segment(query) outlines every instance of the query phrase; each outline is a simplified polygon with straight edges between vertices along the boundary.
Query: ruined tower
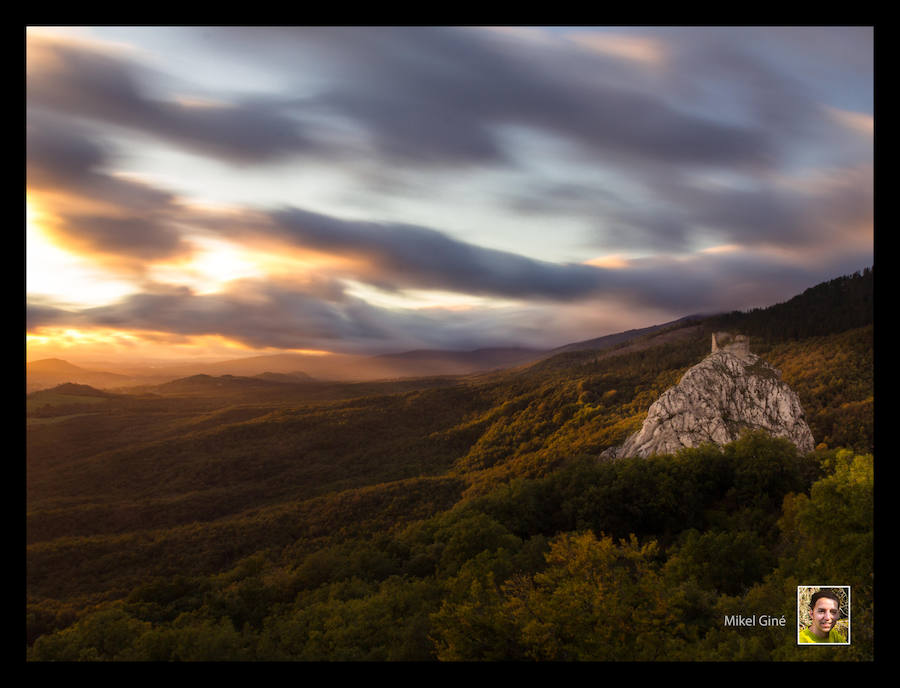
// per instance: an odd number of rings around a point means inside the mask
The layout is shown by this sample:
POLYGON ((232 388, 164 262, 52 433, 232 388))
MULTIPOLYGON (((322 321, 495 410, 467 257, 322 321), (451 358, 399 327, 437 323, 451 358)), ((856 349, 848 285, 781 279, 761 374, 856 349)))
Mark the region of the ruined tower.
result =
POLYGON ((684 447, 696 447, 708 442, 723 445, 736 440, 747 430, 761 430, 772 436, 786 438, 803 454, 812 451, 815 445, 798 397, 782 379, 779 371, 749 350, 748 336, 716 331, 712 336, 712 352, 685 373, 676 385, 666 390, 650 407, 640 430, 629 436, 621 446, 607 448, 600 456, 608 458, 674 453, 684 447))
POLYGON ((726 351, 744 359, 750 357, 749 339, 746 335, 734 334, 727 332, 713 332, 712 339, 711 352, 726 351))

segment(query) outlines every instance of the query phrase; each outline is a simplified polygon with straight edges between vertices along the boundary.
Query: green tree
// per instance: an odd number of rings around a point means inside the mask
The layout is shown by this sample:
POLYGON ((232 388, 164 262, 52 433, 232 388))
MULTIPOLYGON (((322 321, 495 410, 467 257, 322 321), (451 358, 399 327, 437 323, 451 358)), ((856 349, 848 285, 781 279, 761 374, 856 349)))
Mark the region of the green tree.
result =
MULTIPOLYGON (((793 578, 800 584, 821 584, 850 585, 852 593, 852 642, 846 653, 834 658, 871 659, 873 651, 874 545, 874 460, 872 454, 856 455, 848 450, 841 450, 826 457, 823 463, 829 474, 812 485, 808 498, 804 493, 785 498, 782 520, 778 521, 783 533, 783 545, 790 555, 782 558, 779 575, 793 578)), ((783 656, 795 659, 795 654, 788 649, 783 651, 783 656)))
POLYGON ((751 585, 762 580, 777 564, 777 557, 757 533, 750 531, 713 531, 704 533, 691 529, 682 534, 679 544, 670 550, 665 566, 666 576, 672 580, 687 581, 693 579, 701 588, 729 595, 736 595, 746 591, 751 585))
POLYGON ((690 604, 686 590, 665 585, 659 571, 660 551, 655 540, 640 544, 634 535, 616 543, 609 537, 596 538, 592 531, 564 534, 551 543, 546 569, 531 576, 514 577, 502 587, 506 598, 503 610, 517 626, 520 643, 530 658, 544 660, 654 660, 679 658, 696 633, 684 622, 684 611, 690 604))
POLYGON ((140 636, 151 628, 151 624, 132 618, 119 604, 87 615, 71 627, 61 631, 38 638, 35 643, 30 658, 37 661, 95 661, 134 660, 134 647, 140 636))

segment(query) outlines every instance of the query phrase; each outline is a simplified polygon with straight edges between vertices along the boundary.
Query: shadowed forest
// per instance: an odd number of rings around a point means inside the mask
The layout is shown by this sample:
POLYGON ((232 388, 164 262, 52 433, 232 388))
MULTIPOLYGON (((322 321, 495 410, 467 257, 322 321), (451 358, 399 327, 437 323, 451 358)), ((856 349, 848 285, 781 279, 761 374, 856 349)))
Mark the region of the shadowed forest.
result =
POLYGON ((874 468, 873 269, 820 284, 780 305, 692 321, 599 350, 568 350, 531 364, 489 373, 357 383, 264 380, 229 376, 197 376, 153 387, 107 391, 73 383, 27 395, 27 497, 26 658, 32 661, 163 660, 436 660, 835 661, 873 659, 873 474, 874 468), (646 459, 600 460, 598 455, 639 428, 652 402, 709 352, 711 331, 739 331, 749 335, 751 350, 775 366, 799 397, 818 448, 805 456, 785 441, 752 432, 724 447, 710 445, 646 459), (796 586, 826 583, 852 587, 852 644, 816 650, 796 645, 796 586), (785 617, 786 627, 726 627, 724 617, 737 614, 785 617))

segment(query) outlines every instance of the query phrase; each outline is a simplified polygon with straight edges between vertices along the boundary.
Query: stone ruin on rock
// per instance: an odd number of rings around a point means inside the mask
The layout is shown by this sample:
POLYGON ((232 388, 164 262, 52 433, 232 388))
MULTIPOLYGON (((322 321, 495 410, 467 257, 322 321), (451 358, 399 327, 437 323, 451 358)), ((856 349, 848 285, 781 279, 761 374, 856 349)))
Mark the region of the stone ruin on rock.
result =
POLYGON ((743 359, 747 358, 751 355, 749 347, 749 338, 745 335, 738 334, 734 335, 727 332, 716 332, 712 334, 712 353, 719 351, 727 351, 743 359))
POLYGON ((601 456, 610 458, 674 453, 684 447, 696 447, 709 441, 721 445, 737 440, 745 430, 762 430, 774 436, 786 438, 795 444, 802 454, 813 450, 814 441, 797 396, 782 379, 778 370, 750 351, 748 336, 717 331, 712 336, 712 351, 699 363, 687 371, 677 385, 667 390, 651 406, 640 430, 626 439, 623 445, 607 449, 601 456))

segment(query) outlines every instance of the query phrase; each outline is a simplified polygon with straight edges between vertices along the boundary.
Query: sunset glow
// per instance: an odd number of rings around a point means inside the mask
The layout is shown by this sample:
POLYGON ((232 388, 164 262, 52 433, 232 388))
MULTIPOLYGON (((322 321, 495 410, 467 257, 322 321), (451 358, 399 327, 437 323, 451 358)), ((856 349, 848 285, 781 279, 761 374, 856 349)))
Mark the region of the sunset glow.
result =
POLYGON ((309 356, 331 356, 331 351, 300 348, 251 348, 239 341, 218 335, 182 336, 164 332, 93 328, 80 330, 73 328, 40 328, 26 335, 27 361, 49 358, 62 358, 76 362, 101 360, 105 357, 113 357, 117 360, 133 363, 146 359, 155 360, 211 360, 219 358, 236 358, 242 355, 260 355, 276 353, 302 354, 309 356))
POLYGON ((384 352, 429 348, 469 350, 489 346, 547 347, 700 313, 750 308, 778 301, 832 276, 873 264, 874 173, 873 32, 867 27, 312 27, 104 27, 27 28, 26 266, 28 358, 106 351, 115 356, 236 356, 285 351, 384 352))
POLYGON ((25 662, 522 662, 871 660, 874 423, 874 26, 105 25, 26 26, 25 662), (801 644, 807 619, 822 603, 833 627, 801 644))
POLYGON ((158 263, 152 266, 148 273, 150 278, 163 283, 188 286, 197 294, 215 293, 224 290, 230 282, 244 278, 262 278, 266 272, 251 260, 247 259, 238 246, 227 242, 204 238, 193 239, 194 251, 186 260, 172 263, 158 263))
POLYGON ((599 257, 586 261, 586 264, 610 269, 619 269, 626 268, 628 264, 627 259, 620 255, 611 255, 607 256, 599 257))
POLYGON ((54 299, 61 303, 85 306, 97 305, 115 300, 135 290, 134 286, 97 267, 90 259, 65 250, 56 245, 43 228, 41 223, 48 219, 34 202, 26 200, 26 288, 29 294, 54 299))

